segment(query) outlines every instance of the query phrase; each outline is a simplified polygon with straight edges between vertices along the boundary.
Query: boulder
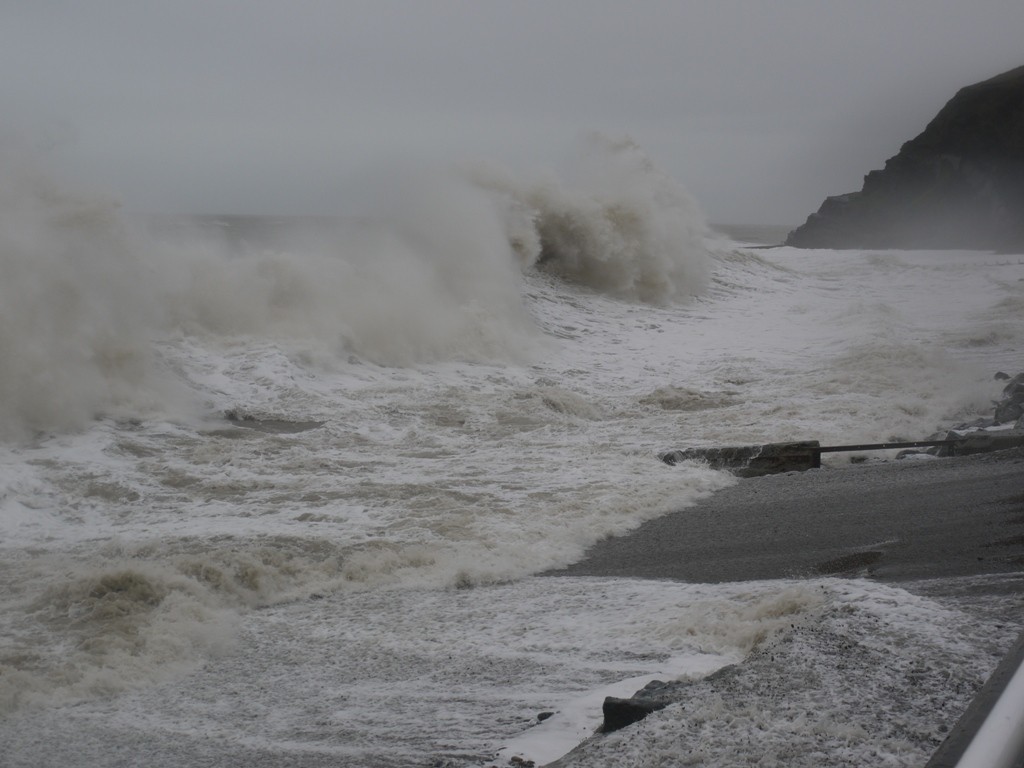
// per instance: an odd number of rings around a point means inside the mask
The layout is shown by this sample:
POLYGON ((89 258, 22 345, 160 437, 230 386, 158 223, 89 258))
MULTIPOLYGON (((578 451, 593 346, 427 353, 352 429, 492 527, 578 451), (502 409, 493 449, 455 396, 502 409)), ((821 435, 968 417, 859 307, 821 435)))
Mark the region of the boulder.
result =
POLYGON ((603 721, 600 732, 609 733, 619 730, 643 719, 650 714, 666 707, 675 700, 681 685, 677 683, 656 680, 649 683, 630 698, 606 697, 603 706, 603 721))
POLYGON ((1024 250, 1024 65, 959 91, 917 137, 905 143, 897 154, 886 162, 884 169, 868 172, 861 191, 827 198, 807 222, 789 234, 785 244, 805 248, 899 248, 1003 250, 1024 250))
POLYGON ((1020 373, 1011 378, 1007 376, 1008 382, 1002 391, 1003 399, 1012 398, 1024 393, 1024 373, 1020 373))
POLYGON ((1024 416, 1024 396, 1020 401, 1012 400, 1005 400, 996 405, 994 420, 995 425, 999 425, 1011 422, 1015 422, 1024 416))
POLYGON ((999 425, 1017 421, 1024 417, 1024 373, 1020 373, 1009 379, 1002 392, 1002 399, 995 404, 995 410, 993 418, 994 424, 999 425))

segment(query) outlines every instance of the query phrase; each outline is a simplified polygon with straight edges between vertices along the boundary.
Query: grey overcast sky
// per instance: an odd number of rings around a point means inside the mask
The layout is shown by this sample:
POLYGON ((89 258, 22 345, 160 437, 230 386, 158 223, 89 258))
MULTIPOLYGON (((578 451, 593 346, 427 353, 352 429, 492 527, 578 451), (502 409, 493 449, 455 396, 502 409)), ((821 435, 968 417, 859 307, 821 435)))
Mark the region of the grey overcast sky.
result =
POLYGON ((518 169, 552 165, 579 135, 591 131, 630 136, 699 200, 712 222, 799 224, 828 195, 859 189, 864 173, 878 167, 921 129, 958 88, 1024 64, 1024 0, 475 0, 22 0, 0 0, 0 125, 49 146, 59 165, 120 197, 128 208, 160 212, 344 213, 355 187, 376 167, 411 158, 433 161, 484 159, 518 169))

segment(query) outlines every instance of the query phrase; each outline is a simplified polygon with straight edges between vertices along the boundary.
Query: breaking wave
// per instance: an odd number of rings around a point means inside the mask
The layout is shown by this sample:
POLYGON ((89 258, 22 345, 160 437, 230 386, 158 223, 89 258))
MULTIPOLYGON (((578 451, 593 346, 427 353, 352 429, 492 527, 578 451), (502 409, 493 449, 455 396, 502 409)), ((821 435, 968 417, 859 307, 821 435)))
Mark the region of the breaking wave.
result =
POLYGON ((0 422, 6 435, 79 428, 98 415, 126 417, 163 410, 185 390, 171 386, 153 343, 182 334, 216 341, 269 339, 291 352, 338 361, 354 357, 385 365, 405 366, 435 360, 525 359, 537 335, 522 304, 519 271, 497 213, 486 197, 455 180, 408 205, 398 226, 364 225, 279 250, 254 246, 239 254, 196 232, 170 240, 156 239, 120 214, 115 204, 67 192, 35 170, 4 174, 0 195, 0 334, 0 422))
POLYGON ((55 700, 74 701, 118 692, 192 668, 207 657, 231 650, 236 635, 237 613, 217 603, 216 596, 201 583, 154 563, 126 562, 118 567, 78 572, 53 585, 27 604, 9 608, 6 628, 12 640, 0 655, 0 715, 21 707, 55 700))
POLYGON ((702 293, 709 280, 709 260, 705 242, 710 230, 696 202, 683 188, 656 167, 637 144, 628 138, 616 141, 597 134, 589 138, 578 163, 578 182, 569 186, 551 178, 532 183, 515 182, 506 175, 478 170, 478 182, 504 195, 510 240, 525 262, 557 277, 619 298, 663 305, 702 293))
POLYGON ((132 396, 150 377, 152 360, 148 342, 151 329, 159 326, 159 309, 149 292, 155 287, 138 255, 139 245, 110 202, 74 194, 62 187, 13 147, 0 147, 0 360, 0 424, 10 433, 26 428, 42 430, 81 426, 101 407, 112 408, 132 396))
POLYGON ((285 242, 251 243, 236 249, 198 229, 175 237, 158 236, 120 212, 115 202, 67 188, 28 153, 0 147, 0 357, 0 422, 5 436, 80 427, 97 416, 132 417, 180 408, 189 396, 154 351, 154 342, 178 335, 271 339, 306 359, 344 361, 355 358, 393 367, 436 361, 527 360, 542 336, 523 304, 522 270, 538 269, 569 282, 622 299, 664 304, 701 292, 707 281, 704 220, 690 196, 656 168, 634 143, 595 137, 581 156, 575 183, 515 180, 508 174, 481 169, 391 175, 380 205, 369 218, 298 235, 285 242))
POLYGON ((248 609, 308 598, 311 592, 334 589, 345 576, 334 546, 327 541, 277 538, 247 546, 210 546, 194 539, 133 545, 111 544, 85 562, 65 554, 61 569, 43 557, 30 565, 19 564, 26 578, 12 601, 5 603, 3 629, 9 641, 0 652, 0 716, 25 706, 56 701, 78 701, 131 689, 187 672, 211 657, 234 651, 240 622, 248 609), (46 573, 60 571, 56 578, 46 573))

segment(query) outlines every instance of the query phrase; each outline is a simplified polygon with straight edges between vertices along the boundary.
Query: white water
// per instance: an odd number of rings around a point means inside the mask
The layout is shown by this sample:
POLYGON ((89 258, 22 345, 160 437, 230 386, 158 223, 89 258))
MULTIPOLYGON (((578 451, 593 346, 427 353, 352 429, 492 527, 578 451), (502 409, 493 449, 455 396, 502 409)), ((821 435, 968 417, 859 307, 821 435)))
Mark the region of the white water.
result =
MULTIPOLYGON (((960 702, 987 665, 999 630, 895 588, 838 582, 709 586, 532 577, 578 558, 589 544, 695 500, 733 481, 698 465, 667 467, 655 455, 670 448, 805 439, 850 442, 917 438, 990 409, 996 370, 1021 370, 1024 257, 960 252, 846 252, 749 249, 711 235, 690 197, 651 166, 634 145, 596 143, 576 181, 520 180, 491 169, 402 181, 368 220, 293 232, 272 245, 197 231, 155 238, 107 205, 62 189, 36 169, 9 159, 0 194, 0 412, 6 441, 1 445, 0 750, 12 765, 60 764, 109 765, 132 749, 149 765, 280 762, 367 765, 473 764, 515 742, 540 710, 561 712, 538 729, 537 756, 592 726, 594 694, 619 681, 653 675, 703 674, 805 624, 856 638, 888 626, 895 669, 909 668, 926 652, 959 681, 941 695, 960 702), (965 625, 963 642, 943 639, 949 623, 965 625)), ((870 723, 853 721, 844 746, 864 758, 870 723)), ((921 747, 919 741, 879 746, 887 756, 921 747)), ((865 682, 864 695, 885 698, 878 680, 865 682)), ((803 650, 823 663, 827 649, 808 643, 803 650)), ((781 674, 797 660, 779 653, 781 674)))

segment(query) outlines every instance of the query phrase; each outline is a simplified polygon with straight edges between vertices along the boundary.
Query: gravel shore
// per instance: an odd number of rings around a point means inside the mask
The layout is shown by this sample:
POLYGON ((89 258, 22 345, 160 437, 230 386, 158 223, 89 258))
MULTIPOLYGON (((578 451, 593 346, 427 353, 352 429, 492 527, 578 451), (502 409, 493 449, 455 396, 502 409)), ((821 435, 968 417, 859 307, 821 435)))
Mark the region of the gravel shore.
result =
POLYGON ((597 543, 581 562, 548 575, 641 577, 710 583, 810 576, 863 576, 891 583, 1024 571, 1024 448, 964 457, 893 460, 744 479, 690 508, 650 521, 627 535, 597 543))
MULTIPOLYGON (((994 643, 1008 649, 1019 632, 1024 586, 1024 448, 963 457, 876 462, 745 479, 684 510, 653 520, 625 536, 600 542, 579 563, 548 575, 627 577, 714 583, 804 577, 861 577, 890 583, 958 609, 989 630, 994 643)), ((936 765, 951 765, 970 741, 998 693, 983 693, 960 723, 954 725, 978 686, 968 669, 976 658, 946 659, 938 646, 909 659, 891 649, 865 656, 884 634, 871 627, 872 642, 864 643, 864 629, 850 632, 845 622, 824 619, 809 627, 798 627, 753 652, 744 662, 697 682, 667 683, 659 692, 673 708, 609 736, 595 736, 549 766, 555 768, 669 764, 863 765, 889 759, 893 765, 923 765, 942 743, 936 765), (827 730, 844 720, 873 723, 866 732, 829 741, 827 730), (792 723, 814 721, 821 732, 809 734, 792 723), (707 707, 715 708, 714 721, 729 727, 707 728, 707 707)), ((1021 639, 1004 665, 1019 663, 1021 639)), ((966 638, 966 627, 949 627, 949 636, 966 638)))

